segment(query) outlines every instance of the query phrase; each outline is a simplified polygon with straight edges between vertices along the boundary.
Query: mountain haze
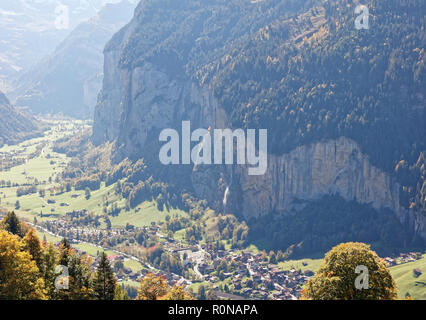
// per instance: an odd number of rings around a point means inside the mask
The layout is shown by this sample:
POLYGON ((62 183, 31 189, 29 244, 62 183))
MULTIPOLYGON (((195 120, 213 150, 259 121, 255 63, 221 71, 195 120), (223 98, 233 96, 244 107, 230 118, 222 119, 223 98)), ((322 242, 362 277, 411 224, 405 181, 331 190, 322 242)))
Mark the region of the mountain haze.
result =
POLYGON ((112 36, 116 32, 130 20, 134 9, 133 4, 126 0, 116 4, 108 4, 94 17, 89 20, 78 25, 71 33, 56 49, 54 53, 45 58, 38 64, 19 78, 16 82, 16 88, 12 95, 16 100, 16 105, 29 107, 35 113, 61 113, 77 117, 90 118, 92 114, 102 82, 103 59, 102 54, 104 46, 112 36))
POLYGON ((0 90, 7 90, 7 94, 13 88, 12 83, 21 73, 26 71, 44 57, 52 52, 55 48, 77 25, 95 15, 108 2, 117 2, 120 0, 92 0, 88 1, 74 0, 61 1, 51 0, 45 0, 41 1, 33 0, 0 0, 0 90), (68 26, 58 24, 60 15, 65 13, 64 8, 64 4, 68 15, 68 26))

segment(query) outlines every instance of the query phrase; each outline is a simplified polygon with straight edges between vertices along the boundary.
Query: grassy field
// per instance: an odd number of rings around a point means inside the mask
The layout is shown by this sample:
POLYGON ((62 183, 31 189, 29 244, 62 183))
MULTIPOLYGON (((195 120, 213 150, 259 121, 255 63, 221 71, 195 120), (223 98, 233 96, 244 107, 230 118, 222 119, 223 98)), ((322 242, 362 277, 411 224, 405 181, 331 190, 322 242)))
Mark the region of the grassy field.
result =
POLYGON ((426 300, 426 255, 423 255, 423 258, 419 260, 391 267, 390 269, 393 276, 397 284, 398 288, 398 296, 400 299, 404 299, 406 293, 409 293, 413 299, 420 300, 426 300), (416 278, 413 274, 413 270, 417 268, 421 270, 422 274, 416 278))
POLYGON ((137 227, 149 226, 153 222, 157 223, 166 221, 166 216, 187 216, 187 214, 183 211, 175 209, 160 211, 157 209, 157 205, 155 201, 148 201, 141 204, 132 210, 128 211, 122 210, 118 216, 111 218, 112 225, 115 227, 124 227, 128 223, 133 225, 137 227))
POLYGON ((305 258, 307 259, 293 260, 289 260, 282 262, 278 263, 278 267, 282 270, 289 270, 293 269, 297 270, 301 269, 303 273, 305 270, 310 270, 314 272, 317 272, 323 260, 324 259, 315 259, 305 258))
POLYGON ((198 292, 200 286, 203 285, 206 289, 210 288, 211 284, 209 282, 203 281, 199 281, 201 282, 194 282, 189 285, 188 288, 192 289, 193 292, 196 293, 198 292))
POLYGON ((11 157, 26 157, 36 150, 37 146, 43 143, 43 151, 36 157, 19 166, 14 167, 9 171, 0 172, 0 180, 9 181, 13 184, 32 184, 36 179, 43 184, 37 186, 38 190, 43 189, 47 192, 43 198, 37 193, 18 197, 16 193, 18 188, 13 186, 0 188, 0 205, 9 210, 13 210, 22 218, 32 222, 35 216, 38 221, 55 220, 69 211, 85 209, 96 215, 104 215, 104 204, 108 201, 108 208, 115 204, 121 211, 117 216, 111 217, 112 227, 123 227, 128 223, 138 227, 148 226, 152 223, 164 222, 167 215, 174 216, 188 215, 184 212, 176 209, 158 211, 156 201, 148 201, 129 211, 125 210, 125 200, 114 192, 116 184, 106 187, 103 182, 100 189, 91 192, 90 198, 86 199, 84 190, 74 190, 62 193, 48 191, 60 185, 54 181, 60 175, 71 159, 64 155, 52 151, 53 142, 68 135, 73 134, 81 124, 80 122, 58 121, 51 123, 51 128, 45 132, 45 136, 27 141, 15 146, 5 146, 0 149, 0 153, 5 154, 9 153, 11 157), (20 205, 19 210, 15 207, 17 200, 20 205))
POLYGON ((101 248, 98 247, 87 243, 81 243, 77 244, 73 244, 72 246, 77 249, 91 256, 95 257, 100 253, 104 251, 108 256, 111 255, 116 255, 116 253, 110 250, 106 250, 106 251, 101 248))
POLYGON ((57 237, 45 232, 40 231, 36 231, 37 235, 42 241, 45 237, 48 243, 56 243, 62 240, 60 239, 62 238, 57 237))
POLYGON ((144 269, 144 268, 140 262, 130 259, 126 259, 123 264, 125 265, 123 266, 130 269, 134 272, 139 272, 144 269))
MULTIPOLYGON (((24 163, 9 170, 0 172, 0 180, 10 181, 12 186, 0 188, 0 206, 16 213, 21 220, 32 222, 36 218, 38 222, 59 219, 68 212, 75 210, 87 210, 96 215, 103 215, 105 204, 108 203, 108 209, 115 205, 121 210, 117 216, 109 216, 113 227, 125 227, 128 222, 137 227, 149 226, 153 223, 166 222, 166 216, 188 216, 184 211, 174 209, 159 211, 155 201, 147 201, 128 211, 125 210, 125 199, 115 193, 116 184, 107 186, 103 182, 99 190, 91 191, 90 199, 86 199, 84 190, 73 190, 61 193, 52 190, 61 184, 56 181, 71 160, 66 155, 53 152, 53 143, 59 139, 74 133, 82 124, 81 122, 55 121, 50 123, 51 128, 45 132, 45 136, 34 139, 28 140, 18 145, 0 147, 0 154, 7 157, 15 157, 25 159, 37 150, 43 150, 34 158, 29 160, 24 163), (17 192, 18 186, 25 184, 33 184, 37 178, 41 184, 36 187, 45 191, 45 196, 41 197, 39 192, 18 197, 17 192), (16 201, 19 201, 20 208, 16 209, 16 201)), ((73 247, 94 257, 104 249, 85 243, 73 244, 73 247)), ((140 262, 125 258, 124 265, 134 272, 140 272, 144 267, 140 262)), ((44 238, 49 242, 58 243, 62 238, 53 236, 45 232, 37 231, 40 240, 44 238)), ((106 250, 107 255, 116 255, 112 250, 106 250)), ((103 222, 101 228, 106 227, 103 222)))
POLYGON ((134 288, 138 288, 140 287, 140 283, 138 281, 130 280, 124 280, 119 283, 125 286, 133 287, 134 288))

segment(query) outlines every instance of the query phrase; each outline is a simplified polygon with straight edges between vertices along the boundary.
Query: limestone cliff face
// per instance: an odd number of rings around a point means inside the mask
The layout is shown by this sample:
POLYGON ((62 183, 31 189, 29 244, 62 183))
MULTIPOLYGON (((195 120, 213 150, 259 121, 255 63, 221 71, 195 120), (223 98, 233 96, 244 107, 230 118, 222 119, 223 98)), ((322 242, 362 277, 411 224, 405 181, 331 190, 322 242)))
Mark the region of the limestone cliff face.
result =
POLYGON ((216 115, 217 103, 208 87, 200 87, 191 81, 183 79, 177 80, 171 78, 168 74, 149 63, 133 68, 119 68, 122 46, 137 27, 135 19, 117 35, 117 39, 106 49, 105 54, 103 89, 100 94, 97 106, 95 110, 95 119, 93 133, 93 141, 98 144, 108 141, 116 140, 118 149, 118 159, 127 157, 135 159, 143 155, 143 149, 149 134, 152 130, 168 128, 180 128, 182 120, 190 120, 192 126, 197 128, 221 125, 215 121, 216 115))
POLYGON ((296 214, 309 201, 320 199, 323 195, 337 194, 349 201, 354 200, 360 203, 368 204, 379 210, 384 208, 388 208, 395 213, 402 224, 407 225, 426 240, 425 226, 426 218, 422 212, 406 209, 400 205, 399 194, 400 188, 393 177, 370 164, 368 157, 362 153, 358 145, 353 141, 343 136, 336 140, 325 141, 299 147, 288 153, 280 156, 268 155, 268 168, 266 174, 262 176, 248 176, 248 168, 243 166, 233 166, 231 175, 229 167, 219 172, 217 168, 195 168, 192 181, 199 196, 206 199, 218 210, 223 210, 227 212, 241 212, 246 218, 257 217, 273 212, 280 214, 296 214), (230 190, 229 193, 224 192, 228 186, 230 190), (223 203, 227 200, 226 207, 223 203))
POLYGON ((263 176, 248 176, 245 168, 237 168, 244 197, 244 211, 249 216, 256 216, 263 213, 272 211, 286 213, 296 210, 301 200, 308 200, 317 199, 327 194, 338 194, 347 200, 355 200, 361 203, 371 204, 375 209, 388 208, 399 214, 401 210, 399 203, 399 187, 390 176, 371 165, 368 159, 359 149, 356 143, 349 139, 342 137, 338 139, 299 147, 287 154, 280 156, 269 155, 267 173, 263 176), (257 203, 251 200, 258 199, 257 203))
POLYGON ((267 173, 263 176, 248 176, 246 168, 236 167, 244 195, 244 212, 250 216, 256 216, 265 212, 275 211, 284 213, 295 209, 297 200, 307 200, 316 199, 327 194, 340 194, 345 200, 356 200, 361 203, 371 204, 374 208, 378 209, 387 207, 398 213, 400 212, 399 197, 399 187, 390 176, 370 164, 368 159, 360 150, 357 144, 349 139, 342 137, 338 139, 299 147, 287 154, 280 156, 269 155, 267 173))
MULTIPOLYGON (((189 120, 194 128, 207 128, 215 124, 215 104, 211 92, 205 88, 201 88, 190 82, 173 80, 150 64, 146 64, 132 70, 118 70, 110 71, 106 66, 102 100, 96 109, 95 117, 94 138, 97 143, 117 139, 117 145, 121 158, 127 157, 134 158, 140 157, 143 153, 143 148, 151 131, 156 129, 173 128, 179 128, 182 120, 189 120), (122 85, 117 85, 117 80, 122 85)), ((113 66, 115 53, 113 52, 106 55, 106 62, 111 61, 113 66)))

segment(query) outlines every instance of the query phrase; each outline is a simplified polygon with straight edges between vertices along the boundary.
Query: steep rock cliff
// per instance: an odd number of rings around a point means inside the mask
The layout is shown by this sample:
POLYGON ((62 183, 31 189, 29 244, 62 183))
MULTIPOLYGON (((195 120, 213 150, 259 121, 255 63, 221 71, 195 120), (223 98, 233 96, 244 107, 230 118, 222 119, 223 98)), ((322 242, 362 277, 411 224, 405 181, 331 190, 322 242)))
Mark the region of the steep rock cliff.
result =
POLYGON ((304 201, 318 199, 327 194, 337 194, 349 201, 354 200, 364 204, 369 204, 377 209, 389 208, 397 215, 401 223, 409 226, 424 238, 426 238, 424 226, 426 217, 420 211, 408 210, 400 205, 400 187, 393 177, 373 166, 354 141, 344 137, 335 140, 325 141, 299 147, 292 151, 281 156, 270 155, 268 159, 268 170, 264 176, 249 176, 246 168, 239 167, 235 168, 238 183, 241 187, 243 198, 241 209, 247 217, 254 217, 262 215, 266 212, 274 212, 286 214, 299 210, 304 201))

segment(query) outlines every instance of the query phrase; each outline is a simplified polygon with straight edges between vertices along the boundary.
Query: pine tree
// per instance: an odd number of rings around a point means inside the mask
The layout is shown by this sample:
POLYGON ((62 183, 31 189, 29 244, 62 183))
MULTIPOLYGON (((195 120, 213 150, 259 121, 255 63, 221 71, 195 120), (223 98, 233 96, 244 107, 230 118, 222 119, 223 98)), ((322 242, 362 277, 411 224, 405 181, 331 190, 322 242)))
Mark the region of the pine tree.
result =
POLYGON ((63 238, 60 243, 59 248, 60 253, 59 256, 59 265, 66 266, 68 266, 68 263, 71 252, 71 246, 66 238, 63 238))
POLYGON ((12 234, 17 235, 22 237, 23 235, 21 224, 18 218, 15 213, 15 212, 11 211, 13 212, 8 212, 8 213, 3 219, 1 223, 1 227, 5 230, 12 234))
POLYGON ((198 289, 197 295, 199 300, 206 300, 206 290, 204 286, 205 285, 200 285, 198 289))
POLYGON ((89 300, 95 298, 96 294, 93 289, 91 280, 92 274, 91 267, 92 263, 92 259, 87 255, 81 255, 73 251, 72 251, 70 255, 68 260, 69 284, 69 291, 67 294, 66 298, 70 300, 89 300))
POLYGON ((89 200, 91 196, 91 193, 89 188, 87 187, 86 186, 85 192, 85 196, 86 200, 89 200))
POLYGON ((117 281, 113 272, 109 261, 105 253, 106 252, 102 252, 95 276, 94 287, 96 297, 100 300, 112 300, 114 299, 117 281))

